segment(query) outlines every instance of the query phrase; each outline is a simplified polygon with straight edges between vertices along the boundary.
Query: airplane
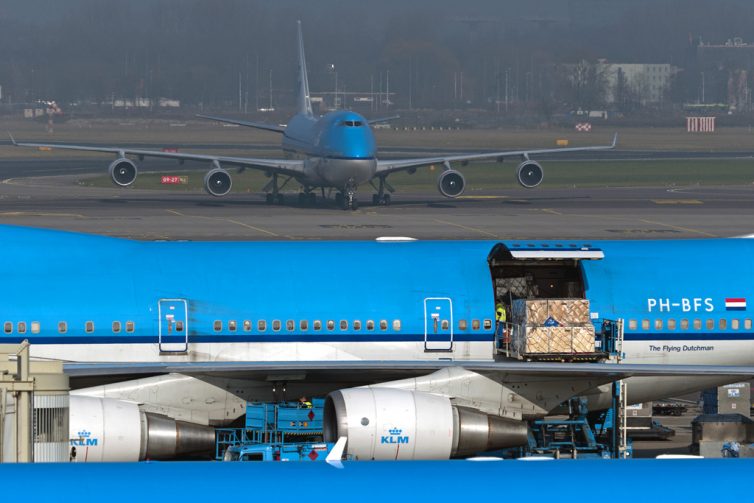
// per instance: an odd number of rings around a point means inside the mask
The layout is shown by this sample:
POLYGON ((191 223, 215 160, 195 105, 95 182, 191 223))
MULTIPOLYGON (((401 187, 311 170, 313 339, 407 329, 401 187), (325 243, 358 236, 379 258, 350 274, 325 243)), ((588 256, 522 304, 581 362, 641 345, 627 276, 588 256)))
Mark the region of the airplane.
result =
POLYGON ((288 156, 297 158, 277 159, 238 157, 168 152, 130 148, 23 142, 18 142, 10 135, 15 146, 100 152, 115 154, 116 158, 108 167, 108 172, 115 185, 123 187, 131 185, 136 179, 138 171, 137 164, 128 155, 142 160, 147 157, 206 162, 212 166, 204 178, 204 188, 209 194, 219 197, 227 195, 232 189, 232 177, 223 166, 236 166, 241 171, 247 168, 262 170, 272 179, 263 189, 268 204, 283 203, 284 199, 281 189, 292 179, 300 183, 299 204, 314 203, 316 199, 315 189, 320 187, 323 199, 327 188, 334 188, 337 192, 335 197, 336 203, 344 209, 358 209, 356 192, 359 185, 370 184, 376 191, 372 199, 372 204, 389 205, 394 188, 387 182, 388 175, 400 171, 415 172, 418 167, 436 165, 444 167, 437 180, 438 191, 445 197, 456 198, 464 192, 466 182, 461 172, 452 168, 452 163, 466 164, 471 161, 494 160, 501 162, 505 158, 522 158, 516 170, 516 179, 523 187, 534 188, 542 182, 544 174, 543 167, 529 156, 543 153, 591 151, 612 149, 616 146, 617 134, 611 144, 602 146, 553 148, 477 153, 388 160, 378 159, 375 138, 370 125, 390 120, 396 117, 368 119, 353 111, 339 110, 318 117, 314 115, 311 103, 300 20, 298 26, 298 89, 297 112, 284 126, 205 115, 199 117, 226 123, 280 133, 282 137, 282 149, 288 156))
POLYGON ((611 382, 625 378, 631 403, 645 402, 738 381, 754 374, 754 313, 748 308, 752 269, 746 260, 754 251, 752 239, 653 241, 428 241, 384 240, 366 242, 148 242, 23 227, 0 226, 0 324, 0 343, 31 342, 31 357, 62 360, 75 388, 71 397, 71 432, 88 432, 82 445, 92 449, 86 459, 108 461, 169 458, 189 449, 178 441, 210 446, 213 427, 227 425, 244 414, 246 400, 271 401, 285 397, 326 396, 324 430, 329 439, 348 437, 347 454, 362 459, 445 459, 526 443, 526 421, 557 412, 571 396, 586 397, 590 411, 611 407, 611 382), (511 360, 500 353, 494 320, 496 301, 515 305, 514 293, 521 300, 566 298, 588 304, 586 328, 597 334, 605 320, 623 320, 622 363, 560 364, 511 360), (271 264, 303 263, 307 274, 281 275, 271 264), (373 264, 354 273, 353 264, 373 264), (403 443, 388 441, 395 432, 403 443))

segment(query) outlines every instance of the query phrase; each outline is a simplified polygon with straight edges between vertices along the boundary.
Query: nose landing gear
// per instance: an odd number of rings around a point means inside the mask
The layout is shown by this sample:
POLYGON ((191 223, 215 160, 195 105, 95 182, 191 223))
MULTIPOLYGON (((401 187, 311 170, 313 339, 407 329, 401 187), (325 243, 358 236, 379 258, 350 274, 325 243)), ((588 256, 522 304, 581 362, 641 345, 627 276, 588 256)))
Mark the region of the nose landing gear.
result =
POLYGON ((356 192, 357 186, 353 179, 349 179, 342 193, 340 192, 336 194, 336 202, 342 209, 347 210, 354 210, 358 209, 358 202, 355 196, 356 192))

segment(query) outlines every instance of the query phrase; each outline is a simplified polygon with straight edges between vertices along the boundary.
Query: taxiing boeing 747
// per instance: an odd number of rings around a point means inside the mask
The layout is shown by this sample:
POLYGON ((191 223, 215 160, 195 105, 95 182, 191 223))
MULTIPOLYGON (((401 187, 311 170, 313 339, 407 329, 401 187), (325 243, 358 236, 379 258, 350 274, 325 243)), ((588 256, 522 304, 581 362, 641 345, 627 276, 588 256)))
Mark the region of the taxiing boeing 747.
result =
POLYGON ((285 199, 280 189, 292 179, 301 184, 300 203, 312 203, 316 200, 315 189, 320 188, 324 197, 326 188, 336 189, 336 202, 345 209, 357 209, 358 203, 355 196, 358 186, 369 183, 376 191, 372 199, 373 204, 389 205, 392 187, 387 181, 388 175, 400 171, 414 172, 419 167, 434 165, 444 166, 437 180, 438 191, 445 197, 456 198, 464 192, 466 182, 461 172, 452 168, 452 164, 486 160, 501 161, 505 158, 522 158, 516 170, 516 179, 523 187, 534 188, 542 182, 544 174, 542 166, 529 156, 536 154, 612 149, 616 145, 617 134, 611 145, 584 147, 551 148, 433 156, 434 157, 378 160, 376 141, 370 124, 391 120, 387 118, 369 120, 354 111, 340 110, 317 116, 313 113, 310 96, 300 21, 298 27, 299 76, 297 113, 283 126, 211 116, 199 116, 212 120, 275 132, 282 134, 282 149, 292 158, 278 159, 220 156, 115 147, 22 142, 11 141, 17 146, 113 153, 118 158, 109 165, 109 173, 116 186, 130 186, 137 178, 137 163, 128 156, 140 159, 151 157, 210 163, 212 167, 204 177, 204 188, 213 196, 225 196, 231 191, 232 179, 225 166, 256 169, 267 173, 272 178, 264 188, 267 203, 282 203, 285 199))

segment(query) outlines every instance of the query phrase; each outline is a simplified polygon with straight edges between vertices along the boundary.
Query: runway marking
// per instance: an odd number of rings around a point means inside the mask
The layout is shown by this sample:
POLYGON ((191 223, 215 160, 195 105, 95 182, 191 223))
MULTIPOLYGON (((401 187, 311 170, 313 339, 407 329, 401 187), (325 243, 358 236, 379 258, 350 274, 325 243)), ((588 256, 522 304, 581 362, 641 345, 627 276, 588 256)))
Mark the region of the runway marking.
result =
POLYGON ((686 232, 693 233, 709 237, 718 237, 717 235, 698 230, 680 226, 676 226, 671 224, 667 224, 660 222, 649 220, 644 219, 640 219, 640 221, 646 223, 660 226, 678 230, 686 232))
POLYGON ((49 217, 69 217, 85 219, 86 218, 83 214, 67 213, 58 213, 36 212, 29 212, 17 211, 15 212, 0 212, 0 216, 7 216, 11 217, 26 216, 49 217))
POLYGON ((466 230, 479 233, 488 236, 492 237, 496 239, 500 239, 501 238, 497 235, 484 230, 455 223, 437 219, 434 219, 434 221, 443 224, 457 227, 466 230))
POLYGON ((490 195, 467 195, 463 196, 459 196, 455 199, 461 199, 472 200, 476 199, 481 200, 508 199, 508 196, 490 195))
POLYGON ((265 229, 248 224, 232 219, 205 216, 201 215, 188 215, 172 209, 168 209, 167 212, 179 216, 193 218, 198 218, 210 220, 223 221, 231 223, 262 233, 275 237, 285 237, 289 239, 293 239, 289 236, 281 236, 281 235, 265 229))
POLYGON ((559 215, 561 216, 564 214, 562 213, 552 209, 545 208, 540 210, 542 211, 542 212, 555 215, 559 215))
POLYGON ((653 199, 652 202, 659 205, 700 205, 704 203, 700 200, 694 199, 653 199))

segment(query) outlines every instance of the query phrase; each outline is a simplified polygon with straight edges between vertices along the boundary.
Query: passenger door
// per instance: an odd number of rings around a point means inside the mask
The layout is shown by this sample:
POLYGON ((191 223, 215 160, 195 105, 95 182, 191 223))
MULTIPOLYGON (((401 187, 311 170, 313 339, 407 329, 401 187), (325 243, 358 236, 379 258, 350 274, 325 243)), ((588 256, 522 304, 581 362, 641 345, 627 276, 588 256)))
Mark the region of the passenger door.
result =
POLYGON ((425 333, 425 351, 452 351, 453 345, 453 324, 452 299, 445 297, 432 297, 424 299, 425 333))
POLYGON ((160 353, 185 353, 188 349, 188 336, 187 301, 184 299, 160 299, 158 302, 158 340, 160 353))

